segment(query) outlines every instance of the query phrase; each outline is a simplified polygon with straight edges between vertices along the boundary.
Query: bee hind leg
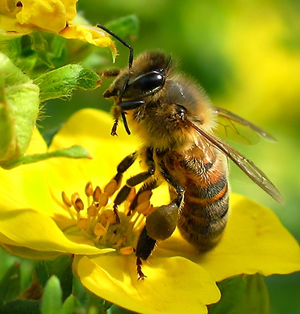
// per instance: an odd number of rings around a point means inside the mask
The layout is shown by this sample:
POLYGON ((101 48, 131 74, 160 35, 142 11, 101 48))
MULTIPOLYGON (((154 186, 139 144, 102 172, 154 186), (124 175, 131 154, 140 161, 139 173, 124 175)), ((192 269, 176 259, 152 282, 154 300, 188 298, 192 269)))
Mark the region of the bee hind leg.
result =
POLYGON ((142 229, 142 231, 138 240, 136 251, 136 258, 137 256, 136 262, 138 277, 139 275, 138 280, 144 280, 147 276, 143 273, 142 268, 142 260, 147 260, 147 259, 151 254, 155 246, 156 242, 156 240, 150 237, 147 233, 146 226, 142 229))

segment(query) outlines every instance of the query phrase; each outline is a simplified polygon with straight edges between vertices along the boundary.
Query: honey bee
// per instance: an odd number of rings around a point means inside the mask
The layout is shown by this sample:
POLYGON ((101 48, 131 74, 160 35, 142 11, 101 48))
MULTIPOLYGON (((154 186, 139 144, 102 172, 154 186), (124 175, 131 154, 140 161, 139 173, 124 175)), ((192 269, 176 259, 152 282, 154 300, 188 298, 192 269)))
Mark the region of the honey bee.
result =
POLYGON ((171 202, 156 209, 146 218, 146 225, 142 231, 136 248, 137 270, 140 280, 145 277, 142 271, 142 261, 149 257, 158 240, 164 240, 170 237, 177 226, 182 236, 201 253, 211 250, 220 240, 228 219, 229 186, 228 181, 228 157, 248 176, 259 186, 278 202, 282 201, 279 191, 261 170, 234 148, 217 137, 214 133, 217 118, 222 117, 233 123, 243 125, 266 139, 273 139, 270 135, 255 125, 224 109, 214 107, 202 88, 181 74, 177 74, 171 57, 161 52, 144 52, 133 60, 133 49, 119 37, 103 27, 99 26, 124 44, 130 51, 128 67, 118 72, 106 72, 103 76, 117 76, 104 95, 105 98, 114 98, 112 113, 114 120, 112 135, 116 135, 119 118, 123 120, 126 131, 130 134, 129 125, 140 137, 144 145, 136 152, 128 156, 118 165, 116 179, 119 183, 121 176, 138 158, 147 170, 128 179, 116 197, 114 208, 117 215, 117 208, 127 197, 132 187, 143 183, 130 207, 131 211, 135 208, 138 196, 145 191, 150 191, 158 186, 164 181, 168 183, 171 202))

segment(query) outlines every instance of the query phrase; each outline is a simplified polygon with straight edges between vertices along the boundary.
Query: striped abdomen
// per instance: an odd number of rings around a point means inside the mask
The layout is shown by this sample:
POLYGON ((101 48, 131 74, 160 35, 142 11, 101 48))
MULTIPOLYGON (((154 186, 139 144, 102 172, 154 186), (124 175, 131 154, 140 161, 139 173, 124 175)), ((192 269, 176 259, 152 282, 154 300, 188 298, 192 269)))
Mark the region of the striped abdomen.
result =
MULTIPOLYGON (((177 181, 185 190, 185 201, 179 217, 178 226, 180 232, 187 241, 194 245, 199 252, 204 252, 213 248, 219 241, 226 225, 228 216, 228 198, 229 194, 227 176, 227 163, 226 159, 222 153, 215 149, 210 148, 209 152, 206 154, 196 146, 187 154, 180 154, 176 152, 169 153, 165 160, 168 169, 177 181)), ((176 192, 170 187, 170 193, 173 200, 176 196, 176 192)))

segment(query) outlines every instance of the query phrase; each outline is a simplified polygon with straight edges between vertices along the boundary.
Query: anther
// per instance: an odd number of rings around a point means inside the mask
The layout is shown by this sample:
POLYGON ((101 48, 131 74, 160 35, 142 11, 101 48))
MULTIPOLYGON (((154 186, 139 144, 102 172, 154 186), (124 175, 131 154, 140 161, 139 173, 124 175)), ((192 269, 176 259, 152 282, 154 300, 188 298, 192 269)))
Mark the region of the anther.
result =
POLYGON ((75 205, 75 203, 78 198, 79 198, 79 194, 76 192, 77 193, 73 193, 71 197, 71 202, 74 207, 75 205))
POLYGON ((119 250, 119 251, 121 255, 130 255, 135 252, 135 251, 134 247, 130 246, 122 248, 119 250))
POLYGON ((149 201, 152 195, 152 191, 150 190, 145 190, 147 191, 143 191, 138 197, 138 204, 141 204, 147 201, 149 201))
POLYGON ((104 191, 104 192, 108 193, 109 196, 112 196, 115 192, 117 189, 117 182, 114 180, 112 180, 105 186, 104 191))
POLYGON ((109 199, 109 195, 108 194, 104 192, 105 193, 100 194, 99 197, 98 201, 99 205, 99 207, 102 207, 107 205, 109 199))
POLYGON ((88 225, 88 220, 85 218, 80 218, 77 223, 78 228, 85 230, 87 229, 88 225))
POLYGON ((62 192, 62 199, 65 205, 68 205, 66 206, 71 207, 72 205, 71 201, 69 199, 66 195, 65 192, 62 192))
POLYGON ((91 205, 87 210, 88 214, 90 217, 94 217, 96 216, 98 212, 98 208, 94 205, 91 205))
POLYGON ((98 237, 105 235, 107 232, 107 231, 104 226, 100 223, 97 223, 95 226, 94 230, 94 234, 98 237))
POLYGON ((146 201, 142 203, 137 206, 136 210, 138 213, 142 213, 146 212, 149 207, 151 206, 149 200, 146 201))
POLYGON ((92 184, 93 183, 89 182, 86 184, 85 191, 86 195, 88 196, 92 196, 94 191, 93 192, 92 184))
POLYGON ((97 186, 94 191, 93 194, 93 199, 95 202, 99 202, 99 198, 101 194, 101 190, 99 186, 97 186))
POLYGON ((84 209, 84 205, 82 200, 78 197, 75 201, 74 206, 75 210, 78 212, 84 209))

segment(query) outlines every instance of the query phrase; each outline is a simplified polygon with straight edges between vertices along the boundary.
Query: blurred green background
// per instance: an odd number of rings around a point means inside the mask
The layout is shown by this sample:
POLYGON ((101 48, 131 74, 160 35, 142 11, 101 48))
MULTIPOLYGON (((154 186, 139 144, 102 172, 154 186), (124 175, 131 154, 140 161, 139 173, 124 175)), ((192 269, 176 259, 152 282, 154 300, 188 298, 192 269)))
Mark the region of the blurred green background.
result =
MULTIPOLYGON (((279 205, 232 165, 231 182, 232 190, 247 196, 271 208, 279 217, 282 222, 300 242, 300 177, 299 173, 300 101, 300 1, 292 0, 283 1, 275 0, 232 1, 162 0, 127 0, 103 1, 81 0, 78 4, 78 9, 93 24, 99 23, 105 24, 114 19, 131 14, 137 15, 140 23, 139 35, 134 41, 124 38, 135 48, 135 55, 145 50, 159 49, 172 54, 180 60, 180 70, 195 78, 207 91, 214 104, 230 110, 262 127, 276 137, 278 142, 274 144, 261 140, 256 146, 235 146, 266 173, 281 191, 285 200, 284 205, 279 205)), ((59 100, 48 102, 45 109, 44 118, 40 123, 45 133, 59 123, 63 123, 72 112, 83 107, 95 107, 110 111, 111 102, 103 99, 102 95, 109 82, 104 82, 100 88, 92 92, 76 91, 70 102, 59 100)), ((271 314, 300 313, 300 273, 284 276, 272 276, 266 279, 270 293, 271 305, 271 314)), ((128 50, 118 44, 119 55, 113 67, 125 67, 128 59, 128 50)), ((110 54, 99 49, 106 63, 105 67, 112 67, 110 54)))

